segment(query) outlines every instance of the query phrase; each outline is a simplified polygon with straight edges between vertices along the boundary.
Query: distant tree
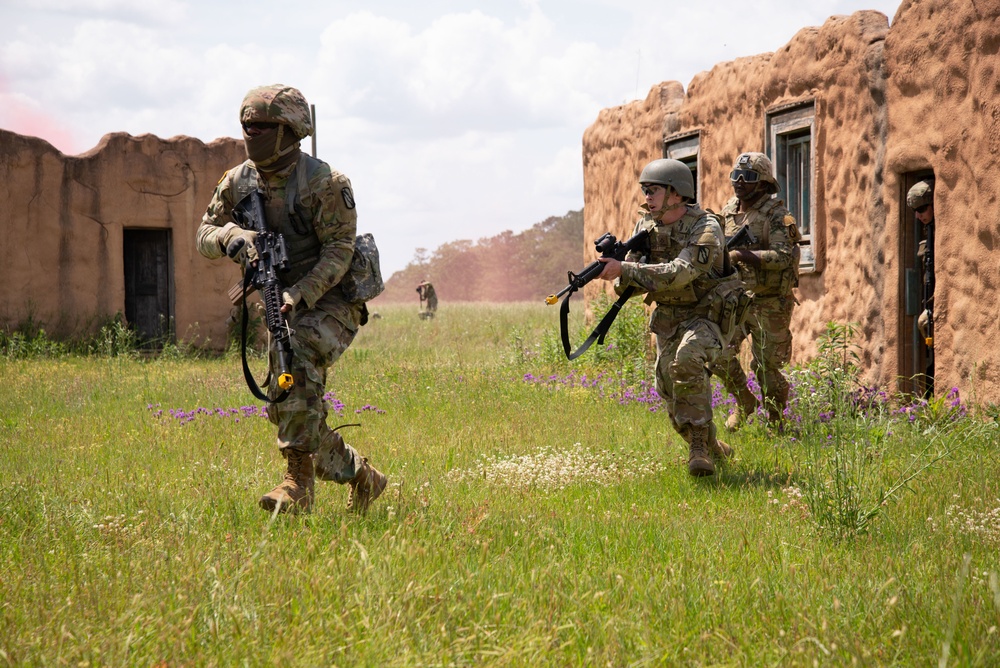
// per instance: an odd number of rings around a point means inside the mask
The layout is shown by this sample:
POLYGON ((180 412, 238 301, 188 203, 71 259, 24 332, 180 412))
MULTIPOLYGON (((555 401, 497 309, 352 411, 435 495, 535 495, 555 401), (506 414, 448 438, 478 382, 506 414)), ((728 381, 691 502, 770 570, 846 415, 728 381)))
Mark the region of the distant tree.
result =
POLYGON ((422 248, 415 250, 414 259, 402 270, 395 272, 386 282, 386 290, 375 302, 419 302, 414 288, 424 279, 432 282, 441 301, 487 301, 498 302, 539 300, 565 286, 568 271, 582 269, 584 259, 583 210, 568 212, 565 216, 551 217, 518 234, 508 230, 492 237, 448 242, 432 252, 422 248))

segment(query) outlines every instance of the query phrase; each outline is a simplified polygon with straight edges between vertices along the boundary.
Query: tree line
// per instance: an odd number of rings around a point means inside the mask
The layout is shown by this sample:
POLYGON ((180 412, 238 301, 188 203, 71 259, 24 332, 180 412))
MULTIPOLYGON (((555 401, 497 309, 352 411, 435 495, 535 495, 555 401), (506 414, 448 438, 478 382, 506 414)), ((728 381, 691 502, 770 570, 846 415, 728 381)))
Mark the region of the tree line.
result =
POLYGON ((386 289, 374 302, 417 302, 416 286, 426 280, 432 283, 442 303, 479 301, 492 302, 510 302, 540 300, 564 287, 567 282, 567 271, 578 271, 582 268, 584 247, 583 214, 581 210, 568 212, 565 216, 551 217, 517 234, 510 231, 476 241, 460 240, 444 244, 432 252, 422 248, 416 249, 414 259, 402 270, 395 272, 386 282, 386 289))

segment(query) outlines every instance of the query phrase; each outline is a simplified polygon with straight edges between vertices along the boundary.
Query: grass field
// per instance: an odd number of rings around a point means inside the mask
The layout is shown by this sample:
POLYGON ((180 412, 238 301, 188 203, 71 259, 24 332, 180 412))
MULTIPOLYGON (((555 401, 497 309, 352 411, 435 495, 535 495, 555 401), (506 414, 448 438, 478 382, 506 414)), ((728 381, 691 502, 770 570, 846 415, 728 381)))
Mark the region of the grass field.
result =
MULTIPOLYGON (((143 666, 494 665, 527 666, 763 665, 992 666, 1000 664, 1000 434, 994 414, 950 396, 928 405, 903 405, 867 394, 863 402, 845 370, 818 364, 794 373, 798 393, 787 432, 779 435, 754 422, 729 439, 738 456, 713 479, 691 479, 684 464, 686 452, 654 394, 610 347, 571 364, 559 359, 556 309, 540 305, 442 305, 433 321, 420 321, 414 307, 385 306, 330 373, 331 425, 361 422, 344 436, 390 478, 390 486, 365 517, 345 512, 347 488, 319 482, 314 513, 272 518, 255 504, 279 479, 284 465, 274 445, 274 431, 245 387, 237 358, 56 356, 0 359, 0 665, 143 666)), ((642 317, 625 315, 608 340, 634 332, 642 317)), ((574 340, 586 334, 575 311, 574 340)))

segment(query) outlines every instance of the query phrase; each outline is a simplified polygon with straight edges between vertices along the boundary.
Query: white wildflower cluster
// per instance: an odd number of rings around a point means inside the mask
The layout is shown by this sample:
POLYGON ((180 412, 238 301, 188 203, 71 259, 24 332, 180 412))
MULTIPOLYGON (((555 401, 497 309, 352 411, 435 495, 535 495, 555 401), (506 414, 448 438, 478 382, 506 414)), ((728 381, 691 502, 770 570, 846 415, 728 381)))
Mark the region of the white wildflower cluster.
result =
POLYGON ((141 533, 148 523, 140 517, 145 511, 139 510, 136 518, 130 519, 125 515, 111 516, 107 516, 99 523, 92 525, 94 529, 105 535, 112 536, 127 536, 141 533))
POLYGON ((776 497, 773 491, 768 490, 768 504, 778 507, 779 512, 783 513, 794 513, 805 520, 811 516, 810 509, 801 489, 793 485, 782 489, 781 492, 784 496, 784 504, 780 499, 776 497))
POLYGON ((654 474, 661 470, 661 465, 653 459, 632 454, 626 455, 604 451, 595 453, 584 450, 580 443, 575 443, 572 447, 565 449, 541 448, 537 453, 511 457, 482 457, 482 461, 472 468, 451 470, 447 475, 450 481, 461 481, 484 480, 488 483, 524 490, 531 489, 544 492, 562 489, 572 484, 595 484, 607 487, 627 480, 654 474))
POLYGON ((1000 546, 1000 506, 984 511, 962 508, 957 505, 952 505, 945 512, 949 525, 962 533, 979 538, 985 542, 993 545, 1000 546))

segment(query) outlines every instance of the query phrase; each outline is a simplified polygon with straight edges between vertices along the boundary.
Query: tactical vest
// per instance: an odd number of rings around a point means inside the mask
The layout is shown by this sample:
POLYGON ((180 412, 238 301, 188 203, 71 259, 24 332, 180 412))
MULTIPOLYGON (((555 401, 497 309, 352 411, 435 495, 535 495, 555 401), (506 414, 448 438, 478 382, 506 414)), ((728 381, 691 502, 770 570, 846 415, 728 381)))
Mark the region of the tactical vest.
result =
MULTIPOLYGON (((264 202, 266 223, 270 229, 281 234, 284 238, 289 258, 289 271, 278 273, 283 285, 293 285, 314 267, 320 257, 321 245, 312 222, 311 213, 302 205, 300 193, 307 191, 309 181, 318 168, 322 166, 322 162, 302 152, 294 168, 289 174, 282 197, 273 196, 264 202)), ((248 159, 235 172, 233 187, 236 203, 259 186, 257 170, 248 159)))
MULTIPOLYGON (((680 322, 693 317, 703 317, 718 325, 726 343, 736 329, 744 322, 753 298, 735 271, 723 276, 721 269, 714 269, 684 286, 647 294, 645 300, 647 304, 656 303, 657 307, 651 318, 650 326, 654 333, 667 334, 680 322)), ((680 220, 668 226, 656 226, 654 220, 646 218, 636 228, 650 230, 648 264, 666 263, 676 259, 689 243, 692 229, 703 216, 711 216, 718 221, 718 217, 692 205, 680 220)))
MULTIPOLYGON (((793 222, 786 225, 794 266, 780 270, 740 266, 740 273, 743 278, 753 289, 756 296, 760 297, 783 296, 791 293, 792 288, 798 285, 798 266, 800 255, 798 243, 800 235, 797 225, 793 222)), ((749 250, 770 251, 770 233, 772 217, 784 208, 783 200, 775 198, 769 198, 760 205, 747 211, 742 224, 749 223, 751 232, 759 240, 756 244, 745 247, 749 250)), ((736 207, 729 204, 722 211, 726 219, 725 232, 727 238, 736 234, 740 225, 735 225, 736 207)))
MULTIPOLYGON (((652 219, 643 220, 637 228, 649 230, 649 264, 657 264, 669 262, 677 258, 687 244, 692 229, 702 217, 712 215, 698 208, 690 207, 681 219, 670 225, 656 225, 652 219)), ((720 272, 714 271, 710 274, 703 274, 687 285, 674 289, 663 290, 647 294, 645 299, 647 304, 654 302, 661 306, 688 306, 697 304, 723 280, 728 280, 732 277, 721 278, 714 275, 720 272)))

